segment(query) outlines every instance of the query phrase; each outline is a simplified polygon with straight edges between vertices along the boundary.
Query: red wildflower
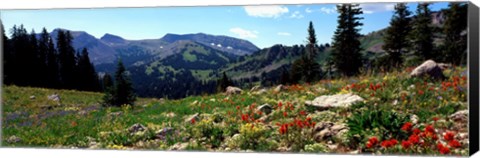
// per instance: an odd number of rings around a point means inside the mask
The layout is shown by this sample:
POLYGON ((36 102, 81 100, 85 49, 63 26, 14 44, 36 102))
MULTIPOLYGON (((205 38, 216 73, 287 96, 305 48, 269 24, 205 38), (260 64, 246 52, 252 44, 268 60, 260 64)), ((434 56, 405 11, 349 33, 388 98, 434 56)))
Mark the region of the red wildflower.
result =
POLYGON ((238 106, 236 106, 236 109, 239 110, 241 108, 238 106))
POLYGON ((377 144, 379 142, 377 138, 376 137, 372 137, 367 141, 373 145, 377 144))
POLYGON ((412 126, 413 126, 411 122, 407 122, 402 126, 401 130, 406 131, 407 132, 411 130, 412 126))
POLYGON ((366 144, 366 148, 370 148, 374 145, 373 144, 369 142, 366 144))
POLYGON ((450 153, 450 149, 448 147, 444 147, 442 144, 439 148, 439 152, 442 154, 449 154, 450 153))
POLYGON ((450 141, 454 139, 455 134, 452 132, 446 132, 445 136, 444 134, 444 139, 448 141, 450 141))
POLYGON ((279 130, 280 134, 284 134, 288 132, 288 124, 283 124, 280 128, 279 130))
POLYGON ((311 126, 314 127, 315 127, 316 123, 317 122, 312 122, 311 126))
POLYGON ((408 140, 410 142, 413 144, 415 144, 419 143, 420 139, 420 137, 418 135, 414 134, 410 136, 408 140))
POLYGON ((283 107, 282 106, 282 102, 279 102, 278 105, 279 108, 283 107))
POLYGON ((311 121, 311 119, 312 118, 308 117, 307 116, 306 121, 311 121))
POLYGON ((457 140, 452 140, 448 142, 448 145, 453 148, 457 148, 461 147, 460 141, 459 143, 457 140))
POLYGON ((385 148, 387 148, 392 147, 398 143, 398 141, 394 139, 390 139, 392 140, 386 140, 381 143, 381 146, 385 148))
POLYGON ((196 121, 193 117, 191 120, 192 125, 193 123, 194 125, 196 121))
POLYGON ((433 117, 433 119, 435 122, 439 120, 439 118, 437 117, 433 117))
POLYGON ((424 91, 422 90, 418 90, 418 94, 421 95, 425 94, 424 93, 424 91))
POLYGON ((72 127, 73 127, 77 126, 77 122, 73 121, 71 123, 72 127))
POLYGON ((416 136, 417 135, 422 132, 417 128, 415 128, 414 130, 413 128, 413 132, 416 136))
POLYGON ((283 116, 286 117, 287 117, 287 112, 283 112, 283 116))
POLYGON ((413 144, 409 141, 402 141, 401 146, 402 144, 403 149, 407 149, 411 147, 410 146, 413 144))
POLYGON ((432 125, 427 125, 425 128, 425 132, 428 133, 435 133, 435 130, 432 125))

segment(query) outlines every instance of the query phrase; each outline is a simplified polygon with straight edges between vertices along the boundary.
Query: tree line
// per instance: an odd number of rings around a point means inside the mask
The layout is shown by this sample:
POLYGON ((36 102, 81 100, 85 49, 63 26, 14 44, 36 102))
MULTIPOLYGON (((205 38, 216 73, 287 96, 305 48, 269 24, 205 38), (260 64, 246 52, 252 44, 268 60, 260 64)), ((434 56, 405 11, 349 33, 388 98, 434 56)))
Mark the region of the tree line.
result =
POLYGON ((23 25, 12 27, 10 40, 6 35, 2 25, 4 53, 3 64, 4 68, 3 83, 9 85, 39 87, 61 89, 72 89, 84 91, 102 91, 98 76, 93 65, 90 60, 88 50, 85 48, 76 51, 72 45, 73 37, 69 31, 59 30, 55 41, 50 35, 44 27, 42 31, 38 36, 33 29, 29 34, 23 25))

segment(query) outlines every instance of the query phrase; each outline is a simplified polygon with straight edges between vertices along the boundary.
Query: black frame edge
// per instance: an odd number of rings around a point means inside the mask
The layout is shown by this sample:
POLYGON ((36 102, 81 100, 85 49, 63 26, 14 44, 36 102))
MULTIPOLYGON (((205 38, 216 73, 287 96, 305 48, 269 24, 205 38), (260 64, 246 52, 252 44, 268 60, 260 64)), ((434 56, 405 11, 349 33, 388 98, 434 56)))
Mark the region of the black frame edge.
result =
POLYGON ((479 87, 479 50, 479 8, 474 3, 470 2, 468 5, 468 44, 469 66, 469 93, 468 97, 469 105, 469 152, 470 156, 478 152, 479 148, 479 87))

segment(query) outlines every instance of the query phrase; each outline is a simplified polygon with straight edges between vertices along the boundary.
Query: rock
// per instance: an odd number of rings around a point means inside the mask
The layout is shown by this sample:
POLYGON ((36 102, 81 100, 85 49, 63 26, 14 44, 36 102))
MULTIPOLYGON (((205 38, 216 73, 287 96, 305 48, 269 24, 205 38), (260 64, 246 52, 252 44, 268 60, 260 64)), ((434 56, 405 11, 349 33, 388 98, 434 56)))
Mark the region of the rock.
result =
POLYGON ((166 112, 165 116, 171 118, 175 117, 176 116, 175 113, 171 112, 167 113, 166 112))
POLYGON ((30 96, 30 100, 31 98, 32 100, 36 98, 36 97, 37 96, 34 95, 30 96))
POLYGON ((258 91, 261 87, 262 86, 255 86, 251 88, 250 92, 258 91))
POLYGON ((183 143, 179 142, 175 144, 168 149, 170 150, 185 150, 189 144, 190 143, 183 143))
POLYGON ((242 90, 240 88, 236 87, 229 86, 226 88, 226 92, 224 92, 228 95, 241 94, 242 92, 242 90))
POLYGON ((16 143, 21 141, 21 138, 18 137, 14 135, 12 136, 10 136, 7 140, 8 143, 16 143))
POLYGON ((145 131, 146 129, 146 127, 141 124, 137 123, 133 125, 129 128, 128 129, 129 132, 132 133, 136 133, 141 131, 145 131))
POLYGON ((261 111, 263 113, 267 115, 271 113, 273 109, 269 104, 264 104, 260 106, 258 108, 257 106, 257 111, 261 111))
POLYGON ((414 124, 417 124, 419 119, 417 115, 413 115, 410 117, 410 121, 414 124))
POLYGON ((162 129, 155 132, 155 137, 161 139, 161 140, 165 140, 165 137, 168 135, 172 134, 174 132, 174 128, 170 127, 166 127, 162 129))
POLYGON ((48 99, 49 100, 57 102, 61 102, 59 101, 61 100, 59 95, 55 93, 56 94, 50 95, 47 97, 48 99))
POLYGON ((431 60, 427 60, 419 66, 414 69, 410 74, 410 77, 417 77, 428 76, 435 79, 446 79, 446 78, 443 73, 443 69, 441 69, 446 67, 445 64, 440 64, 440 66, 435 61, 431 60), (441 65, 443 67, 440 67, 441 65))
POLYGON ((281 84, 277 86, 274 90, 274 92, 278 92, 277 93, 287 89, 287 87, 281 84))
POLYGON ((328 138, 333 137, 338 135, 342 135, 344 133, 348 131, 348 127, 346 125, 342 124, 336 124, 329 122, 320 122, 322 123, 318 123, 315 127, 315 131, 316 133, 314 137, 317 142, 324 141, 322 140, 327 140, 328 138))
POLYGON ((357 95, 356 95, 349 93, 347 94, 325 95, 316 98, 312 101, 307 101, 304 103, 308 106, 312 106, 315 107, 319 110, 325 110, 329 109, 333 107, 348 107, 353 104, 364 100, 364 99, 357 95))
POLYGON ((197 113, 195 114, 194 114, 190 116, 188 116, 185 120, 186 123, 190 123, 193 121, 191 120, 199 121, 200 119, 200 115, 201 114, 197 113))
POLYGON ((469 114, 468 110, 461 110, 463 111, 458 111, 455 113, 449 116, 449 118, 457 122, 458 121, 464 122, 468 121, 468 112, 469 114))
POLYGON ((350 152, 348 153, 350 154, 360 154, 360 150, 355 150, 350 152))
POLYGON ((121 111, 117 111, 119 112, 113 112, 108 115, 112 116, 117 117, 123 114, 123 112, 121 111))

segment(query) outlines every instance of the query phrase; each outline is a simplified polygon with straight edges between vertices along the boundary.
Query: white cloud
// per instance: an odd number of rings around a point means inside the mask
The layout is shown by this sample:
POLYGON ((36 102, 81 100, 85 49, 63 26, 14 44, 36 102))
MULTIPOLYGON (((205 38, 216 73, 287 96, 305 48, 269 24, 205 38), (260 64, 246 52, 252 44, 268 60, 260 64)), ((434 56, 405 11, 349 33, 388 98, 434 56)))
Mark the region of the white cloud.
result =
POLYGON ((365 14, 371 14, 377 12, 393 11, 394 9, 394 5, 396 4, 390 3, 382 3, 378 4, 378 3, 376 4, 360 4, 360 6, 365 14))
POLYGON ((277 35, 282 36, 291 36, 291 33, 285 32, 278 32, 277 35))
POLYGON ((281 16, 281 15, 289 12, 288 8, 287 7, 277 6, 244 6, 244 9, 249 16, 265 18, 277 18, 281 16))
POLYGON ((253 31, 247 30, 237 27, 235 28, 231 28, 229 31, 235 34, 241 38, 245 39, 248 38, 257 38, 258 31, 253 31))
POLYGON ((305 11, 307 13, 312 13, 314 11, 309 8, 306 8, 305 11))
POLYGON ((295 18, 300 19, 304 17, 299 11, 296 11, 290 15, 289 18, 295 18))
POLYGON ((336 8, 334 7, 329 8, 325 7, 321 7, 320 10, 320 12, 327 14, 332 14, 336 12, 336 8))

